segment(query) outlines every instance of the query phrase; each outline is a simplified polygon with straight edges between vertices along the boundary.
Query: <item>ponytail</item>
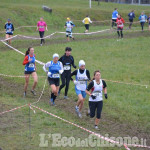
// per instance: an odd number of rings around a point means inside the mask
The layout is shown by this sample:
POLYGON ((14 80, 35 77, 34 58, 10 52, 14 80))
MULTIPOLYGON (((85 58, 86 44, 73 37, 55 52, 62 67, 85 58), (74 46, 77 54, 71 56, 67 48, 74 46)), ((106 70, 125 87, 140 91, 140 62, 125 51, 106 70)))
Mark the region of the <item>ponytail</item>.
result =
POLYGON ((30 50, 32 47, 29 47, 25 54, 26 57, 29 53, 30 51, 30 50))

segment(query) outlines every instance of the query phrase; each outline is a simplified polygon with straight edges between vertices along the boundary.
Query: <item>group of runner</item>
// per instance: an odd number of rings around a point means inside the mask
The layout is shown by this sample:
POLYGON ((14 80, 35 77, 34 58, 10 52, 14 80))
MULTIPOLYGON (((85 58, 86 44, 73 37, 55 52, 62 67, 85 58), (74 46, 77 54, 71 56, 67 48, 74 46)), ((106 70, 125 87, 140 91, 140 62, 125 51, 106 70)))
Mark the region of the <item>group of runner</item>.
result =
MULTIPOLYGON (((123 38, 123 29, 125 21, 124 20, 118 12, 117 8, 116 7, 112 13, 112 29, 113 27, 113 26, 117 26, 117 30, 118 38, 123 38)), ((49 31, 48 30, 47 25, 43 18, 41 17, 37 24, 37 29, 35 30, 39 31, 39 33, 41 40, 40 44, 41 46, 45 43, 44 36, 45 30, 49 31)), ((14 28, 13 24, 12 24, 10 19, 8 19, 7 22, 4 27, 5 29, 7 42, 10 44, 11 44, 11 38, 13 35, 14 28)), ((68 42, 71 38, 72 39, 74 40, 74 36, 73 38, 72 33, 73 27, 75 27, 75 24, 71 21, 69 17, 68 17, 66 22, 64 28, 66 28, 66 34, 67 40, 68 42)), ((142 31, 144 30, 144 26, 145 22, 148 22, 149 26, 149 31, 150 29, 150 14, 148 18, 143 11, 139 17, 139 20, 141 25, 142 31)), ((87 15, 82 21, 85 25, 85 32, 86 34, 89 30, 89 26, 92 22, 89 16, 87 15)), ((134 10, 133 10, 128 14, 129 20, 129 28, 130 30, 133 23, 133 19, 134 21, 135 15, 134 10)))
MULTIPOLYGON (((66 47, 65 50, 65 54, 61 57, 59 59, 59 55, 57 53, 53 54, 53 60, 50 61, 46 63, 43 67, 43 69, 48 77, 48 81, 51 88, 51 94, 50 99, 49 101, 50 105, 55 106, 55 100, 59 94, 60 94, 63 87, 66 86, 65 88, 65 92, 64 99, 68 99, 67 93, 68 95, 69 84, 70 80, 72 80, 75 86, 75 91, 78 97, 78 99, 77 103, 75 107, 75 110, 79 118, 82 118, 82 114, 81 114, 84 102, 87 94, 89 95, 89 113, 91 118, 95 117, 95 113, 96 113, 96 117, 94 126, 97 130, 98 129, 98 125, 101 117, 101 115, 103 104, 103 92, 102 92, 104 89, 104 95, 107 100, 107 86, 105 81, 101 79, 101 74, 99 70, 95 71, 94 73, 94 77, 91 81, 90 75, 90 71, 85 68, 85 61, 80 59, 79 64, 79 69, 76 69, 77 68, 75 64, 74 63, 74 59, 70 52, 72 51, 71 47, 66 47), (70 71, 73 66, 76 70, 72 72, 70 71), (62 84, 61 85, 59 89, 60 81, 60 75, 61 77, 62 84), (75 79, 72 79, 73 76, 75 76, 75 79), (87 82, 89 82, 89 84, 87 87, 87 82)), ((25 69, 24 73, 25 75, 24 96, 25 98, 27 95, 27 89, 30 75, 32 75, 34 82, 31 91, 32 95, 36 95, 35 90, 38 81, 38 77, 36 71, 34 48, 31 47, 30 46, 26 52, 25 57, 22 65, 25 65, 25 69)))
MULTIPOLYGON (((120 34, 122 39, 123 37, 123 29, 125 21, 124 20, 118 12, 116 7, 112 13, 112 29, 114 25, 117 26, 118 39, 119 37, 120 39, 120 34)), ((148 18, 144 13, 143 11, 139 17, 139 21, 141 25, 142 31, 144 30, 144 26, 145 22, 148 22, 149 26, 149 31, 150 29, 150 14, 148 18)), ((134 10, 133 10, 128 14, 129 20, 129 28, 130 30, 133 23, 133 19, 134 21, 135 15, 134 10)))

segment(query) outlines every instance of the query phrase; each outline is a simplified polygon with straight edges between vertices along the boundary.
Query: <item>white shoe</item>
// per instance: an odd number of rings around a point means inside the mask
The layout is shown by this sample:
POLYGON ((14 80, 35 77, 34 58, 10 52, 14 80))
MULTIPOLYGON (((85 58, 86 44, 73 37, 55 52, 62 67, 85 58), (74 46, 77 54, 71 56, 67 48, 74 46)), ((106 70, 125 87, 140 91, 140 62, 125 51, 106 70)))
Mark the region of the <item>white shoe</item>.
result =
POLYGON ((75 106, 75 110, 78 115, 79 112, 79 107, 77 106, 75 106))
POLYGON ((23 96, 25 99, 26 95, 26 92, 24 92, 23 96))
POLYGON ((79 118, 82 118, 82 114, 79 112, 78 114, 79 118))
POLYGON ((39 45, 42 46, 42 44, 39 45))
POLYGON ((96 129, 98 129, 98 126, 96 125, 93 127, 96 129))

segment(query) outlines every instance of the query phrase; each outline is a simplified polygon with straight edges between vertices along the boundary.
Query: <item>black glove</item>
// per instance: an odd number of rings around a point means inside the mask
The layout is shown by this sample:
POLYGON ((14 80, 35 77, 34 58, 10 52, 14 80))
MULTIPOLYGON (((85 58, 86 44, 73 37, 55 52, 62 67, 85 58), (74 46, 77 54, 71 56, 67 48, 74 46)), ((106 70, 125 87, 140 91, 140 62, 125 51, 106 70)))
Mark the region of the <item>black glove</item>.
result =
POLYGON ((91 94, 92 99, 96 99, 96 96, 92 95, 91 94))
POLYGON ((106 100, 108 98, 107 94, 104 94, 106 100))
POLYGON ((77 68, 74 64, 74 68, 76 69, 77 68))

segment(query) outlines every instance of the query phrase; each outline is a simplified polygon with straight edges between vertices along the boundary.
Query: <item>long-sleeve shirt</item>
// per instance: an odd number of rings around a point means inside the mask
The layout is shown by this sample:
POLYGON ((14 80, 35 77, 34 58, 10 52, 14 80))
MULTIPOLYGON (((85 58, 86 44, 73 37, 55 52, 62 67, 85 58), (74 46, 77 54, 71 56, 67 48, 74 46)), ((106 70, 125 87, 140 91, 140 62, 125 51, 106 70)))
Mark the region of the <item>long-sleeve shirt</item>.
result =
POLYGON ((147 16, 145 15, 140 15, 139 18, 140 22, 146 22, 147 18, 147 16))
POLYGON ((85 17, 87 18, 84 18, 82 22, 85 24, 87 24, 92 23, 92 22, 89 17, 85 17))
POLYGON ((129 19, 131 19, 131 20, 135 18, 135 16, 134 12, 130 12, 128 15, 129 19))
POLYGON ((74 59, 73 56, 69 55, 71 56, 66 56, 66 54, 62 56, 59 60, 61 62, 62 62, 64 69, 65 72, 71 72, 71 64, 75 69, 76 67, 74 63, 74 59))

